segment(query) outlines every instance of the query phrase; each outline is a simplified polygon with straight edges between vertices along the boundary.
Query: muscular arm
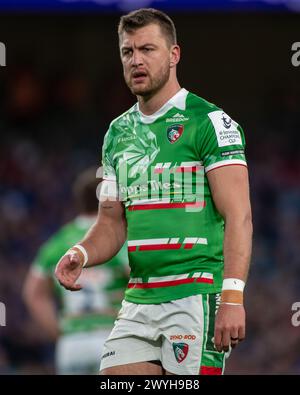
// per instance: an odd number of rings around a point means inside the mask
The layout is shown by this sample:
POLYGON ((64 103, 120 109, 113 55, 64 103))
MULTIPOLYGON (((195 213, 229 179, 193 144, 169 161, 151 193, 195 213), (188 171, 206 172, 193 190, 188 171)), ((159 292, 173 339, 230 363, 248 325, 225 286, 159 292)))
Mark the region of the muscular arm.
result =
POLYGON ((252 227, 251 210, 249 194, 248 172, 246 166, 225 166, 213 170, 207 173, 209 183, 215 205, 217 209, 224 219, 225 223, 224 247, 224 278, 238 278, 246 282, 248 273, 251 255, 252 237, 252 227))
POLYGON ((103 263, 114 257, 121 248, 126 240, 127 234, 127 225, 124 212, 124 207, 121 201, 110 201, 108 200, 104 202, 100 202, 98 215, 96 223, 94 224, 80 243, 87 251, 89 259, 88 262, 87 267, 103 263))
MULTIPOLYGON (((223 252, 224 250, 224 278, 237 278, 246 281, 250 263, 252 239, 252 228, 251 209, 249 195, 248 173, 246 167, 242 166, 228 166, 219 168, 213 170, 207 174, 214 202, 217 209, 224 219, 225 223, 225 230, 223 252)), ((214 338, 215 346, 218 351, 228 351, 230 346, 234 347, 240 341, 244 339, 245 335, 245 311, 243 305, 233 305, 225 303, 221 303, 216 317, 214 338)))
MULTIPOLYGON (((87 267, 98 265, 104 263, 114 257, 121 248, 126 240, 127 234, 127 225, 125 217, 123 203, 119 201, 107 200, 100 203, 98 215, 96 223, 88 232, 84 238, 79 244, 86 250, 88 257, 87 267)), ((62 286, 71 291, 77 291, 82 288, 80 284, 75 284, 80 275, 83 268, 84 258, 83 254, 80 250, 73 246, 73 252, 62 257, 58 263, 55 270, 55 275, 62 286)))

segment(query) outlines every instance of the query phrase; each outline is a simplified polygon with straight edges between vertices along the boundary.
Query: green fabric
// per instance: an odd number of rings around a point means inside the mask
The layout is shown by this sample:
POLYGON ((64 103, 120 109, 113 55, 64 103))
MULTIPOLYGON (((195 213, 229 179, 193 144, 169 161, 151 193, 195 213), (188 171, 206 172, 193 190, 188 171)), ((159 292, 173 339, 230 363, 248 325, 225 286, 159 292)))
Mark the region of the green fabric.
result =
POLYGON ((128 227, 129 261, 131 269, 131 283, 126 291, 125 300, 135 303, 160 303, 197 294, 216 293, 221 291, 224 259, 223 253, 224 221, 214 205, 206 173, 215 167, 233 164, 246 164, 244 152, 245 140, 242 128, 218 107, 191 93, 182 90, 163 108, 158 115, 148 118, 142 115, 136 105, 112 122, 104 140, 103 153, 104 178, 110 188, 115 182, 126 209, 126 216, 128 227), (200 272, 213 276, 213 282, 201 282, 196 276, 200 272), (197 204, 201 207, 184 208, 185 203, 197 204), (168 202, 163 206, 149 205, 156 201, 157 203, 168 202), (183 108, 178 98, 185 103, 183 108), (186 281, 194 275, 195 279, 186 281))
POLYGON ((202 350, 202 354, 200 366, 210 367, 221 368, 223 369, 225 360, 225 352, 219 352, 215 349, 213 340, 214 336, 215 321, 215 317, 219 306, 220 300, 220 294, 209 294, 207 295, 203 295, 203 304, 204 324, 205 332, 204 336, 204 340, 202 350))

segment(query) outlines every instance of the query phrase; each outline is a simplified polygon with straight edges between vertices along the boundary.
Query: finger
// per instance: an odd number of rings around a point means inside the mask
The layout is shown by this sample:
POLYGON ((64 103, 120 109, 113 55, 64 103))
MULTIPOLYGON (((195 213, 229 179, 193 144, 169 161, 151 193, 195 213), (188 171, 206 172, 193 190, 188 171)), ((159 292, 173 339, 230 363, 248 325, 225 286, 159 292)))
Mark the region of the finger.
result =
POLYGON ((74 284, 70 282, 65 282, 67 281, 63 282, 59 281, 60 284, 66 289, 72 291, 78 291, 82 289, 82 286, 79 284, 74 284))
POLYGON ((61 285, 65 285, 64 284, 67 280, 63 272, 58 270, 55 271, 55 276, 58 281, 61 285))
POLYGON ((69 255, 70 263, 73 263, 78 264, 80 261, 78 255, 75 253, 73 253, 69 255))
POLYGON ((79 284, 75 284, 71 287, 73 288, 69 290, 73 291, 78 291, 82 289, 82 286, 79 284))
POLYGON ((230 337, 230 330, 228 329, 223 329, 222 334, 222 350, 226 352, 229 351, 230 337))
POLYGON ((60 269, 60 270, 55 271, 55 275, 58 281, 64 285, 72 284, 72 280, 69 278, 68 274, 64 269, 60 269))
POLYGON ((214 341, 215 347, 219 353, 220 352, 222 351, 222 344, 221 339, 222 341, 222 336, 221 329, 219 328, 215 328, 214 335, 214 341))
POLYGON ((69 255, 63 256, 56 266, 55 271, 56 272, 54 272, 57 279, 59 279, 65 277, 65 266, 69 263, 70 259, 69 255))
POLYGON ((240 327, 238 333, 239 341, 243 341, 244 340, 246 335, 245 331, 245 327, 244 325, 240 327))
POLYGON ((55 274, 56 278, 64 284, 69 283, 73 285, 74 281, 74 275, 73 270, 79 264, 73 260, 77 258, 74 258, 72 261, 71 258, 73 258, 69 255, 67 255, 60 261, 55 270, 55 274))
POLYGON ((58 280, 60 285, 67 289, 73 288, 72 287, 72 282, 65 280, 58 280))
POLYGON ((231 347, 234 348, 238 345, 239 341, 240 340, 232 340, 231 338, 231 347))
POLYGON ((79 286, 81 290, 82 286, 81 288, 80 284, 75 284, 76 280, 76 279, 70 277, 67 272, 67 275, 61 275, 58 279, 59 283, 65 288, 70 290, 74 288, 77 289, 78 287, 79 286))
POLYGON ((230 343, 232 348, 233 348, 238 344, 239 340, 239 338, 238 329, 232 329, 230 332, 230 343))
POLYGON ((74 275, 74 273, 73 269, 75 269, 79 262, 79 258, 76 253, 72 254, 69 254, 64 256, 59 262, 55 270, 55 275, 60 284, 66 289, 72 291, 77 291, 83 288, 80 284, 75 284, 75 282, 77 278, 78 277, 74 275))

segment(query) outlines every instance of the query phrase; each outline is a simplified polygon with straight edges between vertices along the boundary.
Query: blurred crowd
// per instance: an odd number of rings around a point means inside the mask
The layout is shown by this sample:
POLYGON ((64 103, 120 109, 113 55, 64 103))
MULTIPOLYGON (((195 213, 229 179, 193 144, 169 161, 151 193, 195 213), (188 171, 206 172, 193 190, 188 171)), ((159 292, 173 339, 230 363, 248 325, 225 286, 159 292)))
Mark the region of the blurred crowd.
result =
MULTIPOLYGON (((100 164, 102 140, 109 121, 131 105, 130 99, 125 87, 120 85, 118 81, 110 82, 109 88, 101 88, 107 93, 105 97, 92 95, 88 81, 73 73, 48 78, 47 84, 28 68, 24 68, 11 75, 6 82, 0 98, 0 128, 1 132, 0 163, 0 302, 5 303, 7 310, 7 327, 0 327, 0 373, 17 374, 53 373, 53 347, 30 318, 21 298, 21 291, 25 275, 40 245, 63 224, 74 217, 75 209, 71 201, 71 185, 76 175, 87 166, 100 164)), ((253 257, 246 292, 247 322, 247 338, 233 353, 228 362, 227 373, 256 374, 300 374, 300 327, 292 327, 292 303, 300 301, 300 288, 298 284, 300 276, 300 150, 296 135, 300 129, 299 107, 300 92, 291 89, 277 93, 274 103, 267 96, 269 106, 254 124, 253 130, 248 130, 247 121, 243 123, 247 141, 247 156, 249 164, 254 227, 253 257)))

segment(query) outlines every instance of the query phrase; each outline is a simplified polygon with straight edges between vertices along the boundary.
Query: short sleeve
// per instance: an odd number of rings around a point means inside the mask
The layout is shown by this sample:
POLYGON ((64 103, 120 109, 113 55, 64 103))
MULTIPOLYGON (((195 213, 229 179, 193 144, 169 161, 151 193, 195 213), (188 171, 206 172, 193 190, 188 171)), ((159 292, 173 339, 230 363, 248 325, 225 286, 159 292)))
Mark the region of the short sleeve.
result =
POLYGON ((221 110, 218 110, 208 113, 207 118, 203 123, 201 129, 200 155, 206 172, 219 167, 230 165, 242 165, 247 166, 245 155, 245 139, 243 131, 239 124, 230 118, 226 113, 221 110))
POLYGON ((105 135, 102 150, 102 155, 103 175, 103 179, 109 181, 115 181, 116 179, 116 173, 113 165, 111 148, 110 138, 111 140, 110 133, 110 128, 105 135))
POLYGON ((105 200, 109 198, 114 198, 114 199, 118 197, 118 192, 116 172, 113 164, 112 155, 112 147, 113 145, 111 139, 112 139, 111 134, 111 130, 109 129, 104 138, 102 150, 102 155, 103 177, 103 181, 101 185, 100 196, 100 201, 105 200))

